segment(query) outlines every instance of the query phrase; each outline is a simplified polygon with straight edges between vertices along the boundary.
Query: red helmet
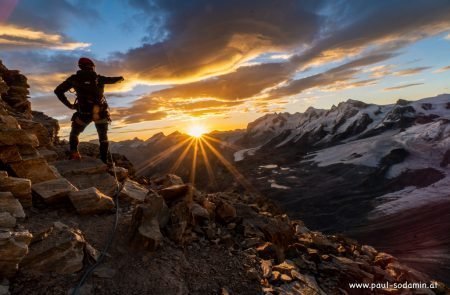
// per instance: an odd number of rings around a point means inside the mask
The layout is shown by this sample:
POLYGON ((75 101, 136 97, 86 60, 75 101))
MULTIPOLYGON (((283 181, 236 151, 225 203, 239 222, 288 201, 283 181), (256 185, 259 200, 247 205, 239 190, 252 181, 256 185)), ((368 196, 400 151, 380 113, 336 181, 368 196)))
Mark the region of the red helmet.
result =
POLYGON ((90 68, 95 67, 95 66, 94 62, 90 59, 85 57, 81 57, 78 62, 78 66, 81 68, 87 68, 85 67, 90 68))

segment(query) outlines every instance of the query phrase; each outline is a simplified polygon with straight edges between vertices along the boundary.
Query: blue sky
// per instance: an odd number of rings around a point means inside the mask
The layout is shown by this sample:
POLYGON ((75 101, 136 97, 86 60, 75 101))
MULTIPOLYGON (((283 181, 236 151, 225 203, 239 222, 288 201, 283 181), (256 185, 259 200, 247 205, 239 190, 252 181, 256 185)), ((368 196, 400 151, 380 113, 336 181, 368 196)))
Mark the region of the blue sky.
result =
MULTIPOLYGON (((167 0, 119 0, 115 1, 59 0, 2 0, 0 4, 0 58, 10 68, 19 69, 28 76, 33 107, 58 118, 63 128, 62 135, 67 134, 71 112, 60 103, 53 94, 53 89, 74 71, 79 57, 88 56, 95 60, 99 74, 125 77, 125 83, 109 88, 107 96, 114 119, 111 137, 116 140, 138 136, 145 139, 157 132, 185 131, 188 125, 200 124, 209 129, 227 130, 246 127, 247 123, 269 112, 302 112, 308 107, 326 108, 348 99, 356 99, 371 103, 388 104, 400 99, 413 100, 450 92, 450 3, 446 0, 418 0, 405 2, 400 0, 367 1, 345 0, 332 1, 294 0, 272 1, 202 0, 183 1, 167 0)), ((89 128, 84 139, 90 139, 96 133, 89 128)))

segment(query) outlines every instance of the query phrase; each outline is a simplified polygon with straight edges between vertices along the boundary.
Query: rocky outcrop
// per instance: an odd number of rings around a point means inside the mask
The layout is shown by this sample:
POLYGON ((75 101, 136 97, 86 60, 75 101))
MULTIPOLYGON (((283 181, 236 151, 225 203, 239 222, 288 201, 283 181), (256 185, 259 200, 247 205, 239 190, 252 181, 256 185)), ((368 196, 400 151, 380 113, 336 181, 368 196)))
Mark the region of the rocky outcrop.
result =
POLYGON ((102 193, 108 196, 113 196, 117 190, 117 186, 114 177, 109 174, 107 165, 106 165, 98 159, 87 157, 83 157, 81 160, 77 161, 64 160, 58 161, 52 163, 63 177, 65 178, 77 188, 81 190, 93 187, 97 188, 102 193))
POLYGON ((19 200, 23 207, 30 207, 32 204, 31 186, 31 182, 29 179, 13 177, 9 177, 5 170, 2 176, 0 173, 0 192, 8 192, 12 194, 15 198, 19 200))
POLYGON ((24 272, 29 272, 37 274, 49 273, 50 272, 60 274, 71 274, 82 269, 83 265, 84 253, 86 242, 80 231, 79 231, 59 222, 55 222, 53 226, 48 229, 42 234, 36 237, 30 246, 30 251, 21 264, 21 267, 24 272))
POLYGON ((0 230, 0 277, 4 277, 8 278, 13 276, 17 272, 19 264, 22 260, 28 253, 28 246, 31 242, 32 236, 27 230, 18 231, 0 230))

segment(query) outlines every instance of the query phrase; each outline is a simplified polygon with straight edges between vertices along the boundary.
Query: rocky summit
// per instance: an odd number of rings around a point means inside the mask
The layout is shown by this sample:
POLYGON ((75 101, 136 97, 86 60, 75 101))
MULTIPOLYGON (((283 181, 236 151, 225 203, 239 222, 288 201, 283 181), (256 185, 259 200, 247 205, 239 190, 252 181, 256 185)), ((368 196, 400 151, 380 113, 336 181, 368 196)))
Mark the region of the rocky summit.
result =
POLYGON ((136 178, 130 165, 123 156, 113 155, 118 163, 126 163, 125 167, 109 167, 88 153, 84 153, 81 160, 68 161, 64 159, 64 143, 58 140, 58 122, 40 113, 31 111, 26 77, 15 71, 11 71, 0 65, 0 294, 70 294, 81 279, 83 273, 101 257, 101 252, 113 234, 114 239, 103 260, 81 288, 79 294, 448 294, 450 290, 446 285, 402 263, 394 256, 341 235, 328 235, 308 229, 302 221, 291 219, 275 205, 260 195, 230 190, 226 192, 203 192, 172 173, 148 179, 136 178), (376 291, 353 287, 353 283, 378 284, 376 291), (394 288, 395 283, 407 284, 401 289, 394 288), (113 232, 117 212, 119 220, 113 232), (431 289, 422 284, 433 284, 431 289))

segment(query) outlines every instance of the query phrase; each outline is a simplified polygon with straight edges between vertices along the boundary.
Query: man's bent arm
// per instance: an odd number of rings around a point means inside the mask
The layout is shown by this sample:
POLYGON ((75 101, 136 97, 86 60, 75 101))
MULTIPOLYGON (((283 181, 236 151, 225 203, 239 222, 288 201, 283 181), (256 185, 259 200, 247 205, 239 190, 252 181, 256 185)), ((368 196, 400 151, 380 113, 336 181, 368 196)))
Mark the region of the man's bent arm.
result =
POLYGON ((73 104, 68 100, 65 94, 65 92, 69 91, 72 87, 72 83, 68 79, 66 80, 55 88, 54 92, 55 94, 61 102, 69 108, 71 109, 73 108, 73 104))

